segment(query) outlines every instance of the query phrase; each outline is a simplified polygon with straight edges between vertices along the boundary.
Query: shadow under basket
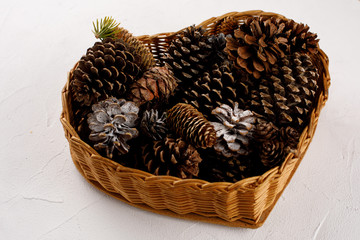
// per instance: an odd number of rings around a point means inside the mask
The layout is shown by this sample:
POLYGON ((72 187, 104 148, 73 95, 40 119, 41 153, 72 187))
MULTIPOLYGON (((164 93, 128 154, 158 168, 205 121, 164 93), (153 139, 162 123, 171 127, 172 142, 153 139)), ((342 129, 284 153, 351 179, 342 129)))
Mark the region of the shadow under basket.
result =
MULTIPOLYGON (((61 122, 64 128, 66 138, 69 142, 71 155, 75 165, 84 178, 96 188, 113 197, 136 207, 161 214, 186 219, 195 220, 236 227, 258 228, 263 224, 292 177, 300 163, 313 137, 317 124, 320 112, 328 97, 328 90, 330 83, 330 78, 328 70, 328 57, 320 48, 318 53, 311 56, 319 70, 320 75, 316 106, 311 113, 311 120, 302 133, 295 153, 290 153, 281 165, 274 168, 259 176, 247 178, 235 183, 222 182, 212 183, 203 180, 195 179, 182 180, 176 177, 166 176, 156 176, 140 170, 125 167, 109 159, 102 157, 90 146, 81 139, 71 124, 73 120, 72 101, 69 89, 69 83, 73 76, 73 69, 69 74, 67 83, 62 92, 62 98, 63 110, 61 116, 61 122)), ((156 59, 161 56, 177 32, 172 32, 138 37, 151 51, 156 59)), ((231 12, 219 17, 213 17, 198 25, 204 27, 209 34, 213 28, 214 23, 227 17, 231 16, 241 22, 246 18, 252 16, 274 16, 286 19, 285 17, 274 13, 268 13, 261 11, 250 11, 246 12, 231 12)))

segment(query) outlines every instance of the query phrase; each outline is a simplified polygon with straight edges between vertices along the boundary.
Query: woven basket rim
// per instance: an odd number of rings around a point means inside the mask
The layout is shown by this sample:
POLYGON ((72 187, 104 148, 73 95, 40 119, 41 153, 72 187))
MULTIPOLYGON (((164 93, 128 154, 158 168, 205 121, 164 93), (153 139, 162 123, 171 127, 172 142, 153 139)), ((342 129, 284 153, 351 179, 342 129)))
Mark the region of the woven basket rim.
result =
MULTIPOLYGON (((216 21, 221 20, 227 17, 236 17, 240 15, 243 17, 258 16, 275 16, 282 19, 288 19, 284 16, 273 12, 268 12, 261 10, 247 10, 249 11, 237 12, 238 11, 229 12, 217 17, 212 17, 204 21, 199 24, 195 25, 197 27, 205 27, 209 25, 209 23, 212 23, 216 21)), ((141 35, 137 36, 137 38, 142 39, 154 38, 158 38, 164 36, 172 36, 177 34, 180 33, 189 27, 187 26, 175 32, 170 32, 153 34, 149 35, 141 35)))
MULTIPOLYGON (((62 100, 63 106, 60 119, 65 129, 72 133, 72 139, 80 142, 82 146, 88 150, 97 161, 103 161, 114 166, 115 171, 130 172, 142 177, 144 181, 172 181, 172 185, 187 184, 192 186, 196 185, 199 189, 212 188, 228 192, 234 189, 239 191, 244 190, 253 190, 259 187, 263 183, 270 179, 274 176, 278 174, 280 175, 287 164, 294 156, 297 157, 295 153, 289 153, 281 165, 273 168, 260 175, 246 178, 234 183, 228 182, 210 182, 200 179, 182 179, 177 177, 164 175, 158 176, 152 174, 138 169, 126 167, 110 159, 103 157, 94 149, 88 144, 81 139, 73 127, 70 123, 70 116, 68 111, 70 104, 68 100, 69 86, 73 71, 77 65, 77 62, 70 72, 69 72, 67 81, 62 91, 62 100)), ((312 113, 313 115, 318 109, 318 112, 328 99, 328 89, 330 85, 330 76, 328 71, 329 61, 327 55, 319 48, 318 55, 324 67, 323 78, 324 88, 312 113)), ((274 16, 286 19, 287 18, 279 14, 269 12, 265 12, 261 10, 250 10, 252 11, 238 12, 230 12, 217 17, 213 17, 195 26, 207 27, 212 22, 230 16, 237 16, 241 15, 242 17, 251 16, 274 16)), ((145 35, 137 36, 138 39, 142 41, 148 41, 153 38, 160 38, 166 36, 172 36, 184 30, 184 28, 176 32, 160 33, 152 35, 145 35)), ((307 126, 302 132, 298 146, 298 151, 301 146, 301 139, 305 139, 310 126, 307 126)))

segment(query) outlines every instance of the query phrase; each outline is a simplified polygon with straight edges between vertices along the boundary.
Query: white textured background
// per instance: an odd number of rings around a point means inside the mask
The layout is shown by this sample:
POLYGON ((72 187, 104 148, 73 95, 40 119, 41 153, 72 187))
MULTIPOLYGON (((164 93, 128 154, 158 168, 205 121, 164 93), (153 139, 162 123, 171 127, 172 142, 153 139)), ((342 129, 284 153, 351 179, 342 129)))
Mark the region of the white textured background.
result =
POLYGON ((192 239, 196 240, 237 239, 359 239, 360 233, 360 161, 360 116, 359 107, 360 97, 359 56, 360 2, 356 0, 256 1, 141 1, 76 1, 72 0, 40 1, 9 1, 1 0, 0 6, 0 239, 87 239, 192 239), (67 73, 95 40, 91 32, 93 20, 109 15, 114 17, 136 35, 173 31, 231 11, 243 11, 257 9, 280 13, 299 22, 307 23, 320 38, 320 46, 329 56, 332 81, 329 100, 322 112, 314 139, 297 172, 264 225, 256 230, 226 227, 166 217, 136 209, 99 192, 87 183, 77 171, 71 160, 68 146, 59 119, 61 108, 61 90, 66 81, 67 73))

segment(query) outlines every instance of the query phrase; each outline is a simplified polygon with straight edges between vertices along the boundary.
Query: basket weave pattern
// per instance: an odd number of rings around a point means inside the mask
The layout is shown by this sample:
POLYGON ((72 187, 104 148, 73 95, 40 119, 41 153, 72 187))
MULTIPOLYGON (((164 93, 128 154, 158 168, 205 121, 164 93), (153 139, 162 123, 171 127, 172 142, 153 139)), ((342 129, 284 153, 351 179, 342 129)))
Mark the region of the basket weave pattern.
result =
MULTIPOLYGON (((61 115, 61 121, 63 125, 66 137, 69 142, 71 155, 76 167, 89 183, 104 192, 131 205, 158 213, 172 216, 209 222, 231 226, 256 228, 262 225, 299 165, 313 137, 317 124, 320 112, 328 97, 328 90, 330 83, 330 78, 328 70, 328 58, 320 48, 318 53, 312 56, 316 63, 320 73, 318 95, 316 108, 312 111, 310 123, 304 130, 300 138, 297 151, 288 155, 282 165, 274 168, 261 175, 245 179, 235 183, 211 183, 197 179, 190 179, 184 180, 169 176, 156 176, 136 169, 128 168, 101 156, 90 146, 82 140, 71 125, 73 119, 72 106, 72 101, 69 90, 69 83, 73 76, 73 69, 69 74, 67 83, 62 92, 63 111, 61 115)), ((157 60, 168 46, 170 42, 175 36, 177 32, 149 35, 137 37, 147 45, 157 60)), ((286 18, 278 14, 259 11, 250 11, 246 12, 232 12, 216 18, 211 18, 198 25, 204 27, 209 34, 215 22, 229 16, 235 17, 239 22, 250 16, 273 16, 286 18)))

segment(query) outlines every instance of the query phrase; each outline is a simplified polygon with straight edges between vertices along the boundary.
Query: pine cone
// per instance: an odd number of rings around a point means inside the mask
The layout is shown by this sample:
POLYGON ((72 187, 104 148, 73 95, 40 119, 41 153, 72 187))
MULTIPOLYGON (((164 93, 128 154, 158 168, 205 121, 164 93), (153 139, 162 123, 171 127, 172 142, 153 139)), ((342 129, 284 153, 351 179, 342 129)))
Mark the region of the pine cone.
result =
POLYGON ((174 75, 179 81, 179 90, 187 89, 195 79, 202 75, 209 57, 211 50, 211 45, 209 42, 208 37, 204 35, 205 30, 201 28, 197 28, 194 26, 190 26, 181 33, 176 36, 171 42, 169 47, 167 51, 162 58, 166 65, 173 71, 174 75))
POLYGON ((293 19, 292 21, 291 19, 286 21, 286 25, 284 30, 288 30, 286 32, 286 36, 288 39, 289 46, 286 50, 286 53, 291 54, 291 53, 300 52, 306 52, 308 51, 313 54, 317 53, 318 51, 319 46, 318 45, 319 39, 317 39, 317 34, 310 32, 309 31, 309 26, 302 23, 296 23, 293 19))
POLYGON ((266 141, 261 144, 259 148, 259 154, 261 161, 266 168, 270 169, 278 165, 283 161, 285 156, 284 147, 284 143, 275 139, 276 140, 272 140, 266 141))
POLYGON ((245 20, 244 24, 241 24, 239 28, 235 30, 233 36, 228 36, 226 50, 229 55, 229 59, 235 62, 236 67, 245 69, 248 73, 252 74, 256 79, 260 78, 263 73, 270 72, 272 65, 285 56, 285 54, 289 54, 298 51, 308 50, 312 52, 316 52, 318 42, 316 34, 309 32, 308 33, 309 27, 297 23, 292 20, 287 20, 271 17, 252 17, 245 20))
POLYGON ((293 128, 288 126, 289 127, 282 127, 280 130, 280 132, 281 138, 286 145, 287 146, 291 149, 294 150, 297 148, 297 144, 299 143, 300 134, 297 130, 293 128))
POLYGON ((211 32, 213 36, 214 35, 221 33, 225 34, 223 35, 233 34, 234 30, 238 28, 239 27, 239 23, 238 22, 234 17, 230 16, 216 22, 214 28, 213 26, 213 30, 209 31, 211 32))
POLYGON ((98 101, 106 99, 111 96, 116 97, 122 97, 126 90, 126 87, 133 82, 134 78, 139 74, 139 67, 135 64, 133 55, 128 50, 120 41, 109 38, 101 42, 96 42, 93 47, 88 49, 86 55, 81 58, 78 65, 74 71, 74 78, 70 83, 72 92, 75 100, 83 106, 90 106, 98 101))
POLYGON ((152 54, 149 50, 149 48, 144 45, 144 44, 125 29, 121 27, 118 27, 118 31, 115 36, 116 39, 121 39, 124 44, 132 55, 133 55, 135 59, 135 63, 139 66, 142 72, 144 72, 151 68, 151 67, 155 66, 155 60, 152 54))
POLYGON ((268 121, 274 122, 278 126, 288 126, 290 125, 296 129, 301 129, 308 123, 310 114, 315 104, 316 91, 318 87, 317 82, 319 75, 309 56, 306 54, 295 53, 293 55, 283 59, 278 64, 274 65, 273 74, 263 78, 251 92, 251 101, 250 109, 264 117, 268 121))
POLYGON ((151 109, 150 111, 145 111, 143 115, 143 117, 140 124, 140 127, 143 133, 150 138, 154 140, 159 140, 163 139, 166 135, 168 130, 166 124, 166 115, 165 111, 160 117, 158 110, 151 109))
POLYGON ((238 69, 233 66, 233 64, 230 64, 230 68, 232 72, 232 75, 235 80, 236 87, 237 97, 236 101, 239 103, 239 108, 244 109, 248 109, 250 105, 251 99, 251 91, 254 87, 254 83, 256 86, 256 83, 257 79, 255 79, 245 71, 242 69, 238 69))
POLYGON ((89 138, 94 144, 94 148, 97 150, 106 150, 106 157, 113 158, 114 149, 116 153, 125 154, 129 151, 130 146, 126 142, 129 140, 138 136, 138 130, 135 128, 139 110, 137 106, 132 102, 127 101, 123 99, 109 98, 92 106, 92 113, 89 114, 87 122, 91 131, 89 138))
POLYGON ((168 111, 167 115, 167 123, 170 129, 185 140, 197 148, 205 148, 213 146, 216 140, 216 133, 213 126, 210 123, 202 114, 191 105, 182 103, 178 103, 168 111))
POLYGON ((254 162, 252 156, 242 156, 227 158, 221 157, 219 158, 216 152, 212 149, 207 149, 204 151, 199 150, 200 155, 203 160, 200 164, 199 178, 211 182, 236 182, 248 177, 255 175, 254 170, 254 162))
POLYGON ((279 134, 279 130, 272 122, 268 122, 257 119, 256 128, 255 128, 253 136, 254 136, 254 140, 258 142, 263 142, 276 139, 277 138, 279 134))
POLYGON ((129 99, 138 104, 141 105, 148 102, 157 103, 157 102, 166 103, 175 90, 177 86, 176 80, 175 79, 166 67, 153 67, 144 73, 142 77, 130 86, 130 90, 129 99))
POLYGON ((151 143, 145 145, 142 149, 142 158, 146 171, 147 171, 156 175, 165 175, 174 176, 185 179, 186 178, 192 178, 198 175, 199 171, 199 164, 202 160, 199 154, 195 148, 184 141, 180 138, 175 139, 175 138, 169 136, 164 139, 160 141, 155 141, 151 143))
MULTIPOLYGON (((205 72, 203 76, 195 81, 192 88, 186 91, 184 91, 182 99, 184 102, 190 104, 199 109, 207 116, 211 116, 211 111, 222 104, 226 104, 234 108, 236 100, 241 100, 244 94, 247 94, 247 88, 245 85, 241 86, 234 78, 231 70, 228 65, 223 65, 219 67, 217 64, 213 65, 211 70, 205 72)), ((244 101, 240 105, 245 105, 244 101)))
POLYGON ((208 57, 211 61, 212 64, 219 64, 223 65, 230 61, 228 61, 227 53, 224 51, 226 46, 226 39, 224 34, 222 33, 219 34, 210 36, 208 40, 211 46, 212 51, 210 53, 209 57, 208 57))
POLYGON ((248 155, 250 151, 250 141, 252 133, 253 125, 255 122, 252 112, 248 110, 244 111, 238 108, 238 103, 235 103, 235 107, 233 108, 225 104, 218 107, 211 112, 214 116, 218 118, 219 122, 211 122, 215 129, 216 133, 217 140, 213 148, 220 154, 228 158, 237 156, 242 155, 248 155))

